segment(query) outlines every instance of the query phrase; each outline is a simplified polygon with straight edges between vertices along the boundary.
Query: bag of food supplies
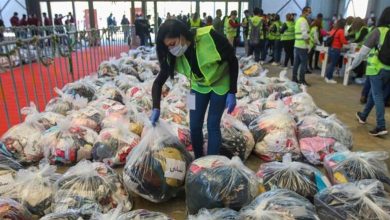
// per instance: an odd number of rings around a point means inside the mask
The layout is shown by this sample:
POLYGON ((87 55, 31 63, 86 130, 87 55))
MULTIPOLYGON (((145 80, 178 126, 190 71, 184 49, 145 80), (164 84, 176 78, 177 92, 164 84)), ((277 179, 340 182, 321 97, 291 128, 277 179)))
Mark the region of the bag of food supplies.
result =
POLYGON ((188 171, 185 184, 186 196, 186 203, 189 214, 196 214, 202 208, 212 209, 215 208, 222 208, 224 207, 239 210, 243 207, 251 202, 260 192, 260 183, 254 172, 247 168, 237 156, 233 157, 231 160, 224 156, 205 156, 194 161, 191 165, 188 171))
POLYGON ((46 215, 39 219, 41 220, 86 220, 87 218, 84 219, 80 213, 76 211, 68 210, 70 211, 66 211, 57 213, 46 214, 48 215, 46 215))
POLYGON ((149 127, 145 130, 141 141, 129 154, 123 173, 124 182, 127 189, 152 202, 161 202, 166 201, 176 196, 178 192, 184 185, 185 174, 192 160, 192 156, 186 151, 184 145, 183 146, 172 132, 172 130, 166 122, 160 120, 155 127, 149 127))
POLYGON ((311 203, 310 201, 298 194, 292 191, 284 189, 275 189, 264 193, 259 196, 254 200, 247 206, 242 209, 239 214, 239 219, 258 219, 271 220, 269 219, 278 220, 292 220, 297 219, 318 220, 320 219, 317 215, 315 207, 311 203))
POLYGON ((92 216, 90 220, 172 220, 171 218, 164 214, 165 213, 151 211, 143 209, 139 209, 132 211, 124 213, 121 206, 120 206, 115 209, 110 210, 109 212, 104 214, 102 213, 95 212, 92 216))
POLYGON ((110 61, 104 61, 99 65, 97 73, 98 73, 98 77, 114 77, 118 75, 119 74, 119 70, 117 62, 115 59, 116 58, 111 58, 110 61))
POLYGON ((324 162, 324 166, 330 179, 333 184, 338 184, 352 182, 365 179, 376 179, 382 182, 390 185, 390 177, 386 163, 386 161, 389 157, 388 152, 384 151, 358 152, 354 152, 346 151, 344 152, 336 152, 325 157, 324 162))
POLYGON ((91 101, 97 97, 95 97, 96 89, 91 80, 87 79, 81 79, 83 80, 74 81, 76 82, 66 84, 62 89, 62 91, 64 94, 68 94, 74 96, 72 97, 77 97, 77 94, 80 98, 81 97, 88 99, 88 101, 91 101))
POLYGON ((33 102, 31 102, 29 107, 23 107, 20 112, 24 115, 26 115, 25 122, 29 123, 33 123, 36 122, 42 125, 44 128, 46 130, 52 127, 57 125, 58 122, 65 119, 66 118, 62 115, 57 113, 51 112, 38 112, 37 107, 33 102))
POLYGON ((76 126, 72 125, 70 121, 63 121, 57 126, 53 127, 46 132, 42 137, 37 145, 40 148, 44 149, 45 158, 46 158, 53 164, 73 164, 84 159, 92 159, 92 151, 93 145, 97 139, 98 135, 96 132, 86 127, 76 126))
POLYGON ((33 216, 32 215, 24 206, 17 202, 11 199, 5 198, 0 198, 0 215, 1 219, 8 220, 31 220, 33 216))
POLYGON ((199 212, 195 215, 191 215, 187 218, 190 220, 221 220, 219 219, 228 220, 238 220, 238 212, 234 210, 226 208, 222 208, 208 209, 203 208, 199 210, 199 212))
POLYGON ((88 99, 80 96, 78 95, 73 96, 73 95, 63 93, 60 89, 56 88, 54 89, 58 96, 59 97, 55 97, 50 100, 46 105, 45 110, 47 112, 52 112, 60 114, 66 116, 69 111, 74 110, 78 110, 87 106, 88 102, 88 99))
POLYGON ((129 211, 134 206, 131 198, 127 193, 123 186, 122 182, 120 178, 113 169, 103 163, 83 160, 67 170, 64 174, 55 184, 55 193, 52 205, 52 211, 56 213, 71 211, 75 211, 84 216, 90 216, 96 211, 103 213, 105 213, 121 204, 125 212, 129 211))
POLYGON ((98 109, 91 106, 87 107, 77 111, 73 111, 68 114, 67 120, 70 120, 70 123, 75 126, 80 126, 87 127, 97 132, 101 131, 101 123, 104 117, 104 112, 103 112, 98 109))
POLYGON ((316 207, 319 217, 322 219, 342 220, 349 219, 376 219, 381 220, 390 219, 390 195, 386 192, 382 183, 376 180, 367 179, 355 182, 335 185, 319 193, 315 197, 314 204, 316 207))

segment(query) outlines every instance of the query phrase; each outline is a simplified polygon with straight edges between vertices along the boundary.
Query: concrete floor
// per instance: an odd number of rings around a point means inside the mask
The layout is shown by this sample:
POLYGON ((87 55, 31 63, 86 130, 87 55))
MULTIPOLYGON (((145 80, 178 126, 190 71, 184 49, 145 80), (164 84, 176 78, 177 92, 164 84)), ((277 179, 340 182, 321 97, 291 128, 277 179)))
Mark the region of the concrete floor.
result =
MULTIPOLYGON (((360 110, 364 107, 359 102, 360 94, 362 86, 356 85, 343 86, 341 77, 335 77, 339 84, 333 85, 326 84, 318 71, 314 73, 306 76, 307 81, 312 86, 308 88, 308 92, 312 95, 318 107, 323 109, 329 113, 334 113, 350 129, 353 134, 353 140, 354 144, 353 149, 355 151, 386 151, 390 154, 390 137, 378 138, 372 137, 368 135, 368 131, 375 126, 375 111, 373 111, 368 119, 368 125, 359 125, 355 119, 355 112, 360 110)), ((174 218, 179 220, 186 219, 185 196, 183 191, 177 198, 167 202, 159 204, 155 204, 147 201, 134 195, 136 209, 141 208, 163 212, 174 218)), ((261 163, 260 159, 256 158, 252 154, 245 164, 252 170, 257 171, 261 163)), ((270 69, 270 73, 279 73, 283 68, 267 65, 264 67, 270 69)), ((386 120, 390 122, 390 116, 386 114, 386 120)), ((386 162, 389 167, 390 165, 390 161, 389 158, 386 162)), ((289 77, 291 77, 291 70, 289 70, 289 77)))

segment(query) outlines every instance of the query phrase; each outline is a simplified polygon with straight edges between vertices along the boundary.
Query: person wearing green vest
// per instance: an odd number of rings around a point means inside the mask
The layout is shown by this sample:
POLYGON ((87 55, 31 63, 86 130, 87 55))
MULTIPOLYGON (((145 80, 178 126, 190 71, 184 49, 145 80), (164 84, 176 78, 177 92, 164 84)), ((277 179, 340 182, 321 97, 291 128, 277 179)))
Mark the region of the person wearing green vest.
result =
POLYGON ((320 32, 321 28, 322 30, 321 21, 317 19, 312 22, 309 35, 310 36, 309 41, 310 51, 308 57, 309 57, 308 64, 308 72, 311 74, 314 55, 316 51, 316 46, 320 45, 320 39, 319 41, 320 32))
POLYGON ((191 137, 195 158, 203 157, 203 124, 207 108, 208 110, 207 126, 208 134, 208 146, 207 155, 215 155, 219 154, 221 144, 222 140, 220 126, 222 116, 226 106, 228 115, 234 110, 236 104, 236 100, 238 69, 238 61, 235 55, 234 50, 225 37, 219 34, 210 26, 200 28, 190 31, 180 20, 167 20, 160 27, 157 35, 156 46, 157 55, 160 65, 161 70, 154 82, 152 89, 153 109, 150 119, 153 126, 158 122, 160 111, 160 104, 162 88, 168 78, 173 79, 175 71, 182 74, 190 81, 191 89, 187 96, 187 107, 189 110, 191 137))
POLYGON ((274 20, 271 26, 270 31, 270 37, 272 34, 273 42, 274 40, 273 53, 273 61, 272 65, 275 66, 276 66, 280 65, 281 53, 282 48, 281 43, 281 30, 282 24, 280 20, 280 17, 277 13, 274 17, 274 20))
POLYGON ((234 41, 237 35, 237 28, 241 27, 240 26, 236 19, 237 17, 237 11, 233 10, 230 15, 230 16, 225 19, 224 24, 224 32, 229 42, 233 47, 234 45, 234 41))
POLYGON ((291 66, 293 66, 294 60, 294 52, 295 32, 295 25, 294 18, 293 14, 290 13, 286 15, 286 21, 283 25, 281 29, 282 36, 281 37, 281 42, 285 53, 284 68, 288 66, 289 59, 291 63, 291 66))
POLYGON ((253 9, 254 16, 250 18, 249 17, 248 26, 248 51, 247 56, 250 56, 254 54, 254 58, 255 62, 259 62, 260 60, 260 53, 264 46, 264 38, 265 40, 264 32, 264 28, 263 17, 261 17, 263 13, 262 9, 261 9, 257 7, 253 9))
POLYGON ((388 7, 383 11, 378 23, 378 27, 373 30, 368 36, 359 52, 356 56, 351 66, 345 71, 350 71, 358 66, 363 60, 367 58, 367 62, 366 75, 371 85, 371 88, 369 93, 367 102, 362 112, 357 112, 356 115, 359 123, 366 124, 366 121, 374 105, 376 110, 376 127, 368 133, 373 136, 379 136, 386 135, 388 132, 386 128, 384 101, 385 90, 390 86, 390 67, 381 62, 378 57, 379 49, 384 44, 386 35, 390 29, 390 7, 388 7))
POLYGON ((245 16, 242 21, 243 33, 244 40, 245 54, 248 54, 249 47, 248 44, 248 40, 249 26, 249 22, 248 22, 251 17, 249 11, 250 10, 245 10, 244 13, 245 16))
POLYGON ((192 17, 193 18, 189 19, 191 29, 192 28, 198 28, 202 26, 201 19, 199 18, 199 14, 196 12, 195 12, 192 17))
POLYGON ((309 43, 309 25, 307 20, 311 13, 311 8, 307 6, 303 8, 301 17, 296 21, 295 27, 294 32, 295 30, 294 56, 294 60, 293 75, 292 80, 301 84, 308 86, 310 86, 305 79, 305 74, 307 70, 308 55, 309 43), (298 69, 300 70, 298 78, 298 69))

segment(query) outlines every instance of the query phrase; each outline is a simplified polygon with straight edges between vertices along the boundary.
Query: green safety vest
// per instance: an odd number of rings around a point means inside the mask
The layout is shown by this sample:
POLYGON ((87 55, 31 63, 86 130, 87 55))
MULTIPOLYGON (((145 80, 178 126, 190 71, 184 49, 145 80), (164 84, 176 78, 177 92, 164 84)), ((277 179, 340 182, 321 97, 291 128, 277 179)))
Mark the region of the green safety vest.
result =
POLYGON ((225 19, 224 28, 224 32, 227 38, 232 38, 236 37, 237 33, 237 28, 232 27, 229 23, 229 22, 231 19, 232 18, 228 17, 225 19))
POLYGON ((295 38, 295 31, 294 33, 295 26, 295 22, 291 21, 288 21, 284 24, 286 24, 287 28, 284 33, 283 33, 281 37, 281 41, 294 40, 295 38))
POLYGON ((191 28, 199 28, 201 25, 201 21, 199 17, 198 19, 194 21, 193 19, 190 19, 190 22, 191 28))
POLYGON ((301 16, 297 21, 295 25, 295 42, 294 47, 305 49, 308 47, 306 47, 306 43, 305 41, 302 37, 301 24, 304 22, 306 22, 308 27, 308 24, 307 19, 301 16))
POLYGON ((191 88, 199 93, 206 94, 212 91, 219 95, 224 95, 229 91, 230 85, 229 66, 227 62, 221 62, 221 57, 217 49, 213 39, 210 33, 212 26, 208 26, 206 27, 198 28, 196 32, 195 40, 196 56, 198 63, 200 71, 204 77, 199 77, 195 74, 192 71, 188 61, 184 55, 176 58, 175 70, 180 73, 186 76, 191 82, 191 88))
MULTIPOLYGON (((390 70, 390 66, 385 65, 381 63, 378 57, 378 53, 379 53, 378 49, 374 48, 370 51, 367 61, 366 75, 372 76, 374 75, 378 75, 381 69, 382 70, 383 69, 390 70)), ((379 48, 383 45, 385 38, 386 35, 389 30, 389 28, 387 27, 378 27, 379 32, 380 30, 380 35, 379 48)))
POLYGON ((276 28, 276 32, 272 32, 270 31, 269 35, 269 39, 272 40, 279 40, 281 39, 281 35, 280 31, 281 25, 282 25, 280 21, 276 21, 272 23, 270 30, 274 29, 275 26, 276 28))
POLYGON ((317 30, 318 33, 318 28, 319 27, 315 26, 311 28, 309 36, 310 36, 309 41, 310 48, 313 48, 315 45, 314 35, 317 30))
MULTIPOLYGON (((357 41, 360 37, 362 30, 366 29, 368 32, 368 28, 365 26, 364 26, 358 31, 360 32, 355 33, 355 41, 357 41)), ((362 45, 364 41, 364 39, 360 42, 358 42, 358 45, 361 46, 362 46, 362 45)), ((367 33, 366 38, 368 35, 367 33)))
MULTIPOLYGON (((263 18, 259 16, 254 16, 250 18, 249 17, 251 24, 252 24, 251 26, 249 23, 248 36, 249 37, 250 37, 252 32, 252 26, 253 25, 254 26, 258 26, 262 21, 263 23, 263 18)), ((260 40, 263 40, 264 38, 263 29, 263 25, 260 25, 260 29, 259 27, 260 32, 259 34, 260 40)))

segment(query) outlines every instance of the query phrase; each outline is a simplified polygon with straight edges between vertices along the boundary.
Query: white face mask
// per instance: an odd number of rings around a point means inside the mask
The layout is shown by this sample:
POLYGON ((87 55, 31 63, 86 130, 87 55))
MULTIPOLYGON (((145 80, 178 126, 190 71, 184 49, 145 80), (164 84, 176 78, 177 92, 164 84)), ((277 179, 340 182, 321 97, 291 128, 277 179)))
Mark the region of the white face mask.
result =
POLYGON ((182 45, 181 43, 181 39, 180 38, 179 44, 175 46, 170 49, 169 50, 171 54, 177 57, 179 57, 183 55, 188 48, 188 45, 186 44, 182 45))

